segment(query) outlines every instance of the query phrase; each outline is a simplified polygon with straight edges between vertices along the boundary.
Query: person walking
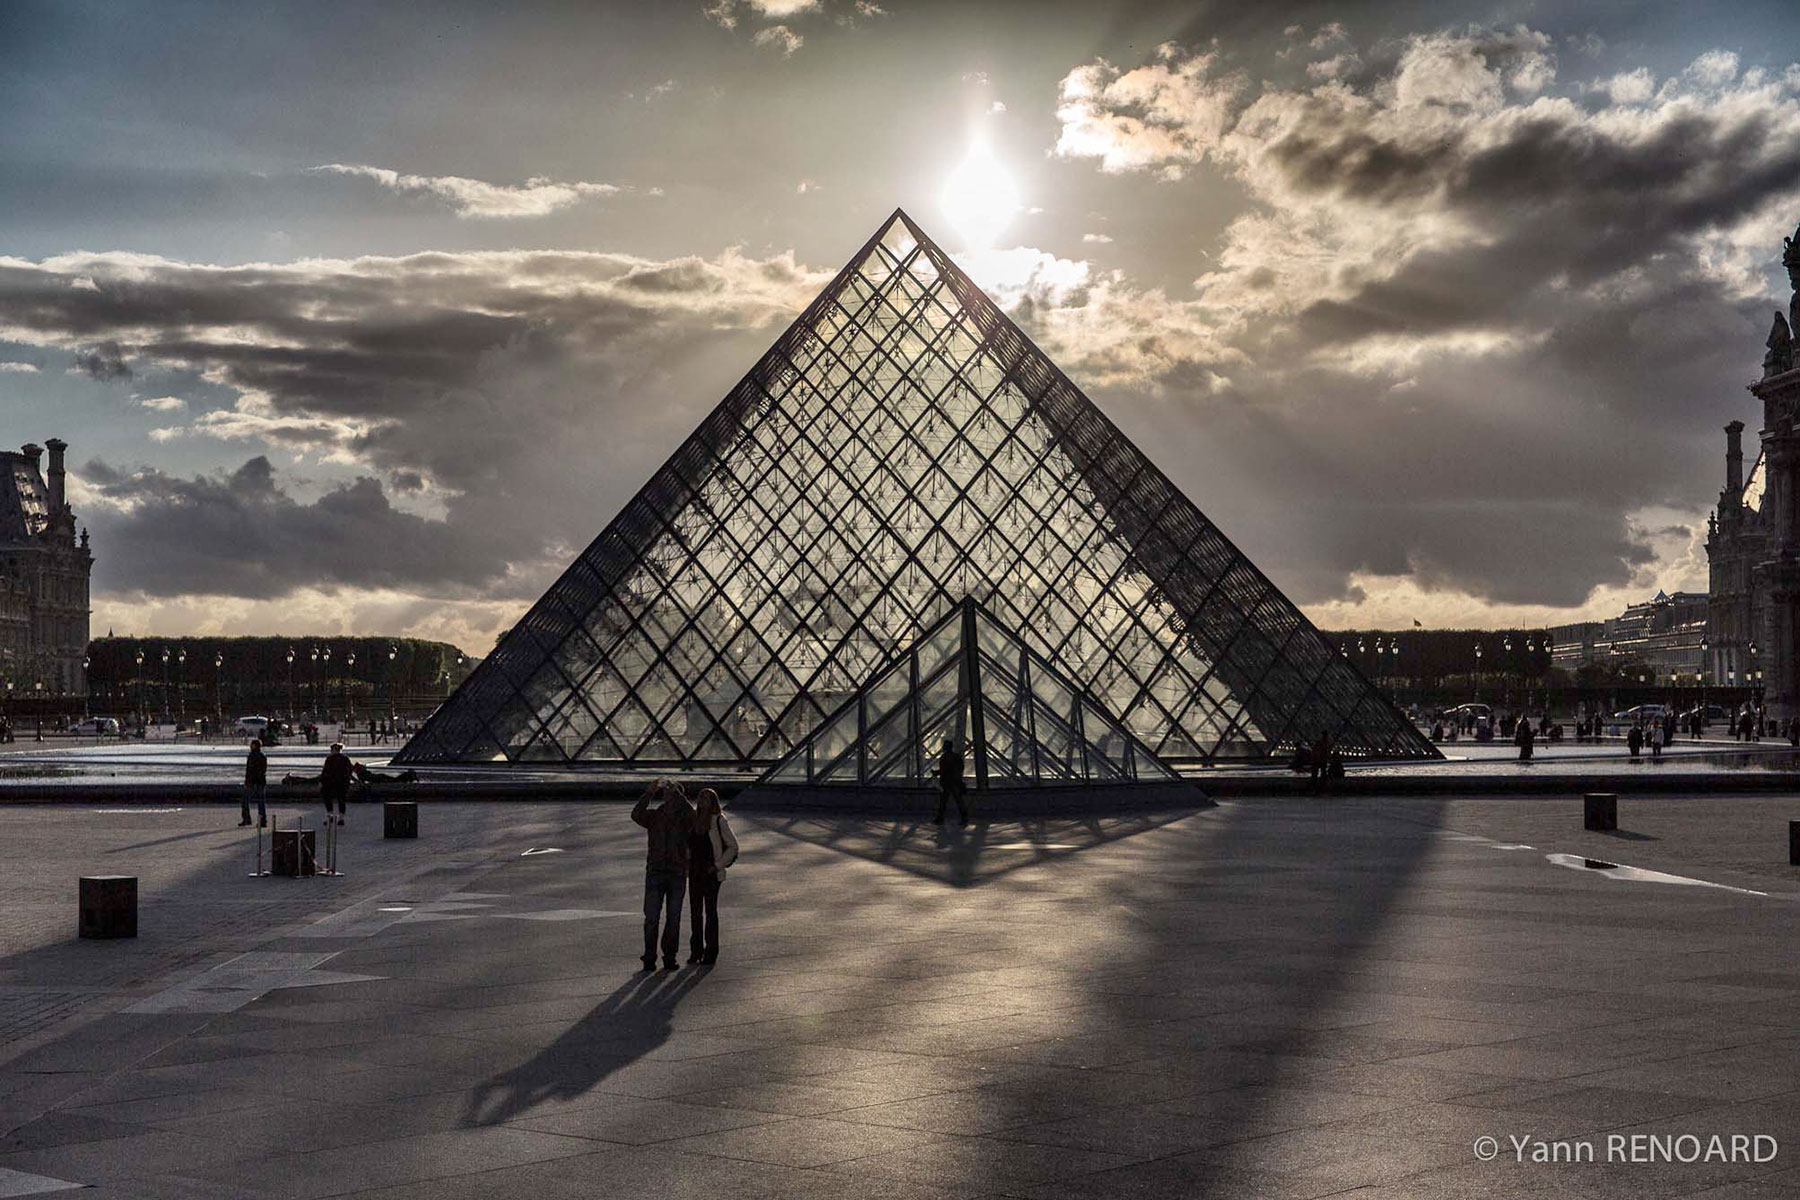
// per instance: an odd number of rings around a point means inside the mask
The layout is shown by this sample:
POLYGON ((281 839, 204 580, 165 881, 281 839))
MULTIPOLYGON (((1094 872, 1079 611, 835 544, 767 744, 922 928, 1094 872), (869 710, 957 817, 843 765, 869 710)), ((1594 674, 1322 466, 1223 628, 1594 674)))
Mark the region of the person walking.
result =
POLYGON ((1520 718, 1516 728, 1515 739, 1519 752, 1518 757, 1521 762, 1531 761, 1533 756, 1535 732, 1528 716, 1520 718))
POLYGON ((1331 765, 1334 752, 1334 740, 1330 731, 1326 730, 1322 732, 1312 749, 1309 765, 1309 791, 1318 791, 1328 787, 1331 776, 1331 765))
POLYGON ((267 827, 266 800, 267 762, 260 739, 251 739, 246 761, 240 827, 246 827, 251 824, 250 805, 253 799, 257 805, 257 827, 267 827))
POLYGON ((944 823, 948 802, 954 798, 962 825, 968 825, 968 812, 963 774, 965 765, 964 754, 959 742, 948 737, 944 742, 938 763, 939 787, 939 799, 933 822, 940 825, 944 823))
POLYGON ((687 881, 690 839, 695 822, 695 812, 680 787, 666 781, 658 781, 639 799, 631 814, 631 819, 647 830, 647 851, 644 905, 644 938, 643 969, 647 972, 656 970, 659 923, 663 968, 677 970, 683 897, 687 881), (653 798, 659 802, 655 808, 650 807, 653 798), (666 924, 661 923, 666 908, 666 924))
POLYGON ((337 822, 340 827, 346 824, 346 805, 353 778, 353 765, 346 755, 341 742, 333 742, 323 764, 320 777, 321 795, 329 822, 334 801, 337 809, 337 822))
POLYGON ((1660 761, 1665 737, 1664 725, 1660 719, 1651 723, 1649 734, 1649 741, 1652 761, 1660 761))
POLYGON ((715 789, 705 788, 698 795, 694 828, 689 838, 688 878, 690 915, 690 964, 716 964, 719 952, 718 895, 727 870, 738 858, 739 846, 715 789))
POLYGON ((1641 726, 1634 723, 1628 732, 1627 741, 1630 758, 1634 760, 1639 758, 1643 743, 1643 730, 1641 726))

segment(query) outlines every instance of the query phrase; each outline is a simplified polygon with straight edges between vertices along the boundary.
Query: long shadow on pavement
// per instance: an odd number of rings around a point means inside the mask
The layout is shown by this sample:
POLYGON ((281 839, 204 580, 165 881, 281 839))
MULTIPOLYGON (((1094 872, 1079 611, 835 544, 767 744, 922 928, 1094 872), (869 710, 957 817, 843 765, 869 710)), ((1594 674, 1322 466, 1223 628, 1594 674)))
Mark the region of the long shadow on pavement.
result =
MULTIPOLYGON (((1427 801, 1409 805, 1405 821, 1340 809, 1329 800, 1231 804, 1170 832, 1195 841, 1191 853, 1167 855, 1150 871, 1118 879, 1115 899, 1125 911, 1114 953, 1082 968, 1088 1021, 1098 1048, 1061 1050, 1053 1039, 988 1054, 991 1060, 1038 1064, 1039 1074, 996 1088, 1020 1122, 995 1136, 1139 1157, 1131 1166, 1038 1184, 1028 1195, 1096 1197, 1161 1186, 1183 1194, 1276 1194, 1298 1181, 1275 1169, 1310 1170, 1306 1149, 1267 1153, 1254 1140, 1358 1115, 1365 1109, 1419 1102, 1371 1099, 1387 1082, 1366 1078, 1390 1060, 1442 1047, 1358 1037, 1349 1027, 1379 1018, 1341 1016, 1341 1006, 1368 983, 1369 961, 1436 847, 1441 805, 1427 801), (1034 1130, 1048 1116, 1042 1090, 1056 1086, 1092 1107, 1067 1123, 1034 1130)), ((1318 1161, 1342 1172, 1341 1187, 1374 1182, 1321 1148, 1318 1161)))
POLYGON ((680 1002, 705 978, 706 971, 689 969, 676 974, 643 972, 618 988, 531 1059, 480 1084, 471 1091, 462 1119, 465 1127, 503 1123, 542 1104, 575 1100, 593 1089, 615 1071, 635 1061, 667 1041, 673 1030, 673 1015, 680 1002))

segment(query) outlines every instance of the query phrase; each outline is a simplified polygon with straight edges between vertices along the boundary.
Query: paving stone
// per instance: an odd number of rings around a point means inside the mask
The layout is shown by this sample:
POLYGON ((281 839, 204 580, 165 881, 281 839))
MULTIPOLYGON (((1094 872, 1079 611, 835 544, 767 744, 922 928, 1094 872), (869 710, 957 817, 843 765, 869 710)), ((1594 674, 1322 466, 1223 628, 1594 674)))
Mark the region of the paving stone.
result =
MULTIPOLYGON (((1599 1131, 1769 1131, 1800 1148, 1800 1005, 1791 901, 1589 878, 1543 861, 1543 853, 1584 849, 1563 804, 1510 798, 1426 799, 1240 802, 1186 817, 1111 824, 1047 861, 937 846, 929 834, 867 822, 742 817, 745 870, 733 872, 724 961, 715 969, 641 975, 634 919, 536 920, 543 913, 634 911, 641 889, 641 835, 614 805, 443 805, 432 822, 455 847, 413 846, 411 867, 376 867, 308 894, 277 920, 211 833, 182 842, 181 870, 145 874, 145 887, 193 923, 158 952, 111 965, 47 943, 0 952, 0 987, 85 991, 95 1009, 126 1007, 242 953, 329 954, 332 978, 387 977, 271 991, 235 1012, 151 1017, 92 1010, 70 1035, 45 1036, 0 1065, 0 1131, 7 1168, 93 1184, 99 1196, 309 1196, 358 1190, 381 1197, 780 1196, 921 1200, 987 1196, 1454 1196, 1784 1194, 1793 1166, 1635 1164, 1598 1170, 1473 1161, 1476 1135, 1576 1136, 1599 1131), (445 920, 372 919, 401 905, 445 920), (566 853, 519 859, 522 839, 566 853), (205 930, 201 911, 244 912, 205 930)), ((1683 845, 1762 819, 1781 802, 1706 797, 1642 802, 1661 841, 1611 846, 1609 856, 1698 877, 1747 875, 1778 891, 1783 875, 1683 845)), ((199 829, 213 812, 110 830, 67 817, 56 835, 99 851, 199 829)), ((45 814, 0 808, 0 839, 49 844, 45 814)), ((1062 838, 1082 822, 990 826, 988 839, 1062 838)))

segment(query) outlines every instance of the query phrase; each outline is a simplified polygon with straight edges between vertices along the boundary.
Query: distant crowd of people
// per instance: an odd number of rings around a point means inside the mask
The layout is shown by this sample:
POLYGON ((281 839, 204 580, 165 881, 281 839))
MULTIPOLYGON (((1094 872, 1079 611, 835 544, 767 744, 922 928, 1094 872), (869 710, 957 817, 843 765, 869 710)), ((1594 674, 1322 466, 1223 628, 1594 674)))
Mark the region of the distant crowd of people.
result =
MULTIPOLYGON (((1575 743, 1600 743, 1604 738, 1617 735, 1621 729, 1630 758, 1640 758, 1647 749, 1652 760, 1660 760, 1664 748, 1673 744, 1682 732, 1696 741, 1707 736, 1709 722, 1704 709, 1698 707, 1687 713, 1643 711, 1608 716, 1600 710, 1583 707, 1576 712, 1572 725, 1575 743)), ((1552 721, 1547 713, 1538 716, 1503 714, 1491 718, 1477 706, 1466 706, 1436 715, 1429 731, 1433 742, 1455 742, 1459 736, 1471 736, 1483 742, 1508 733, 1522 761, 1531 760, 1538 741, 1561 742, 1564 724, 1552 721)), ((1777 729, 1762 706, 1745 703, 1723 715, 1726 727, 1737 741, 1756 742, 1767 736, 1784 736, 1793 746, 1800 747, 1800 715, 1789 719, 1777 729)))

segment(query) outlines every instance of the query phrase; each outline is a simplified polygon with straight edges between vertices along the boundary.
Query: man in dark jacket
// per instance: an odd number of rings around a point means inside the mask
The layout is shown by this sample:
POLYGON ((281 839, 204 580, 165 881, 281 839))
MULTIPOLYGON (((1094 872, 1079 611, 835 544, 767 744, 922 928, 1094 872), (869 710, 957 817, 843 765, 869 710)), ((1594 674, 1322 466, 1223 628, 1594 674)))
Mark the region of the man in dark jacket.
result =
POLYGON ((352 763, 344 753, 342 744, 334 741, 323 764, 320 780, 321 793, 328 819, 331 813, 333 803, 336 802, 339 826, 345 824, 345 810, 353 776, 352 763))
POLYGON ((679 786, 659 781, 638 801, 631 814, 632 820, 647 829, 647 862, 644 905, 644 971, 655 970, 659 927, 665 908, 667 917, 660 939, 664 970, 677 970, 681 914, 689 864, 689 838, 695 827, 695 812, 679 786), (650 807, 653 799, 661 801, 654 809, 650 807))
POLYGON ((258 810, 257 825, 265 828, 267 824, 266 802, 267 759, 263 752, 261 740, 251 739, 246 763, 240 827, 251 825, 250 802, 256 800, 258 810))
POLYGON ((954 798, 962 825, 968 825, 968 813, 964 780, 965 757, 960 743, 952 739, 945 740, 938 763, 939 799, 933 823, 940 824, 944 822, 948 802, 954 798))

